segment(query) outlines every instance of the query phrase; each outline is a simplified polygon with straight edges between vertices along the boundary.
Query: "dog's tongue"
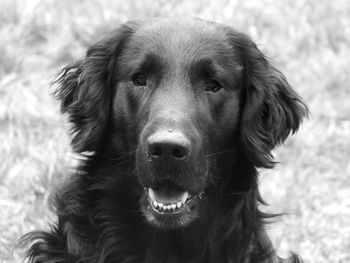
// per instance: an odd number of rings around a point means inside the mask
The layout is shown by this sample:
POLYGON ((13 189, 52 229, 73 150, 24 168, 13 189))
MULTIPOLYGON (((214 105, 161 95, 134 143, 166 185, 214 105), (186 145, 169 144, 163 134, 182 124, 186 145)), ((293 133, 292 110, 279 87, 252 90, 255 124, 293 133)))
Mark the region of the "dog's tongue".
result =
POLYGON ((180 201, 184 204, 185 203, 187 199, 189 194, 188 191, 171 189, 165 187, 160 189, 155 190, 151 188, 149 188, 149 195, 151 199, 164 204, 172 203, 176 203, 180 201))

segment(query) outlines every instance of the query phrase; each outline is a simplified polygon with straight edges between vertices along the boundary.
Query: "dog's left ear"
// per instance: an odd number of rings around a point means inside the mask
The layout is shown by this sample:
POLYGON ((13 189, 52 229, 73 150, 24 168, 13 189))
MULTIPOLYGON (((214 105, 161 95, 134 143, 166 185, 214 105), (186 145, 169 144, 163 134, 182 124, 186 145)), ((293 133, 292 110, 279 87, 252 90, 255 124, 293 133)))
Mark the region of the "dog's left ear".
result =
POLYGON ((240 53, 243 66, 243 70, 244 102, 240 130, 241 142, 246 155, 253 163, 257 167, 271 168, 274 164, 271 152, 276 145, 280 144, 287 138, 289 134, 297 131, 302 121, 303 117, 307 116, 308 110, 306 106, 295 91, 291 88, 284 75, 274 67, 257 47, 255 43, 246 35, 231 30, 229 36, 234 49, 240 53))
POLYGON ((58 77, 56 82, 59 86, 54 95, 61 103, 61 109, 62 113, 66 113, 72 126, 72 145, 75 152, 81 153, 87 151, 97 151, 103 140, 108 126, 108 122, 113 94, 113 87, 115 79, 113 79, 116 61, 117 57, 128 38, 134 32, 138 25, 138 22, 129 22, 122 25, 109 36, 93 45, 89 48, 85 57, 64 68, 58 77))

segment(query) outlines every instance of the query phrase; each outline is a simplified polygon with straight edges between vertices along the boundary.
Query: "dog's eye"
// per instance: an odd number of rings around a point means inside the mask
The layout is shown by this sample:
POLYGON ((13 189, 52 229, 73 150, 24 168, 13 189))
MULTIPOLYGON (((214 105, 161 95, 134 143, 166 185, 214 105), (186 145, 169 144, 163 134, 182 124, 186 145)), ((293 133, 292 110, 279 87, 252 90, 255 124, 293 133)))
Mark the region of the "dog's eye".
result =
POLYGON ((139 73, 135 74, 132 78, 132 81, 135 86, 147 86, 147 76, 145 74, 141 73, 139 73))
POLYGON ((208 80, 205 84, 205 90, 206 92, 210 92, 214 93, 220 91, 222 87, 220 83, 216 80, 214 79, 210 79, 212 80, 208 80))

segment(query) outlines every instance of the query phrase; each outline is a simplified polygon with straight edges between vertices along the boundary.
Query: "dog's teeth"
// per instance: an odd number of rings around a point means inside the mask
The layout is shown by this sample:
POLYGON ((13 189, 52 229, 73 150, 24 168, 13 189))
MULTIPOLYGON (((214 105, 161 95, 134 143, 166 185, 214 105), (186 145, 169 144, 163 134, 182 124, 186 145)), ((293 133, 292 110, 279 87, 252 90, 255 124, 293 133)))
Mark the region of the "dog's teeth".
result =
POLYGON ((184 193, 181 199, 175 203, 165 204, 160 202, 156 200, 156 197, 154 192, 152 188, 147 188, 148 192, 152 206, 157 209, 157 210, 166 212, 167 211, 175 211, 178 209, 180 209, 191 196, 187 191, 185 192, 184 193))
POLYGON ((184 204, 190 197, 191 196, 189 192, 188 191, 184 191, 182 195, 181 200, 178 201, 180 201, 184 204))
POLYGON ((149 196, 151 199, 151 200, 155 200, 155 194, 152 188, 148 188, 148 192, 149 196))

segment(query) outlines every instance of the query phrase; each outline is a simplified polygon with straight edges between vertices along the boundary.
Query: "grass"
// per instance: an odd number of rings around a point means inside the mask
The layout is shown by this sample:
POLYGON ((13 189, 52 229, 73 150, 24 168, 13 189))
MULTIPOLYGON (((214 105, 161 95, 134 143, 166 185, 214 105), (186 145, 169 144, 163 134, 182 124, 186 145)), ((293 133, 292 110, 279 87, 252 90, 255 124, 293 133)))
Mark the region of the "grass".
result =
POLYGON ((128 1, 79 1, 75 0, 49 1, 38 1, 0 0, 0 234, 0 262, 21 262, 21 254, 13 256, 13 247, 20 235, 37 228, 47 228, 47 222, 55 219, 48 209, 49 192, 67 175, 71 162, 69 140, 65 131, 64 118, 58 114, 58 105, 49 94, 54 90, 48 86, 55 74, 62 66, 83 55, 87 46, 120 23, 133 18, 160 16, 184 16, 199 17, 229 24, 251 35, 257 42, 262 50, 269 55, 287 76, 291 84, 305 99, 313 115, 305 123, 298 134, 290 138, 284 146, 276 150, 276 156, 280 163, 274 170, 262 171, 261 186, 263 195, 270 205, 268 211, 288 213, 280 221, 268 226, 273 242, 283 256, 290 250, 300 253, 306 262, 333 263, 350 262, 350 90, 350 4, 347 0, 323 1, 312 0, 282 1, 261 0, 238 1, 168 1, 164 0, 128 1))

